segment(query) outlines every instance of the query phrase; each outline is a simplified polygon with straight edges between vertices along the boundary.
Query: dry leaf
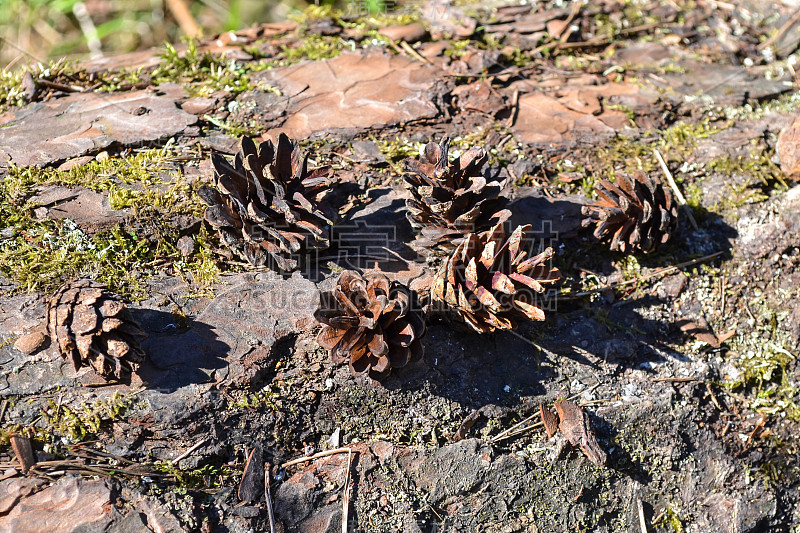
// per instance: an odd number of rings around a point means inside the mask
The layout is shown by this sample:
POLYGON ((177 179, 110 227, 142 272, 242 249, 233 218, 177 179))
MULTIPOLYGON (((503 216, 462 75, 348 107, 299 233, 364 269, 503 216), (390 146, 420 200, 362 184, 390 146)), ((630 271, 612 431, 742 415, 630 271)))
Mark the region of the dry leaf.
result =
POLYGON ((559 428, 573 446, 578 446, 592 462, 599 466, 605 466, 607 459, 607 455, 600 447, 597 441, 588 419, 582 409, 573 402, 569 400, 563 400, 555 403, 560 420, 559 428))

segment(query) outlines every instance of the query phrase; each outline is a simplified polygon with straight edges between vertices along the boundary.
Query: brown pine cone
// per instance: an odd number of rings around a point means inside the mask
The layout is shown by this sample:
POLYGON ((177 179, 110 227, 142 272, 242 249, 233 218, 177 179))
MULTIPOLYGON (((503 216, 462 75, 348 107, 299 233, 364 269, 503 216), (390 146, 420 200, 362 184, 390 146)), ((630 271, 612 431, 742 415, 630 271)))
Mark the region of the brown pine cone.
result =
POLYGON ((510 211, 503 209, 508 200, 500 195, 507 183, 507 179, 482 170, 488 158, 485 150, 481 147, 472 147, 452 162, 448 162, 448 156, 450 140, 446 138, 439 144, 433 142, 426 144, 422 160, 406 159, 403 163, 406 172, 404 179, 412 197, 406 200, 408 221, 419 233, 412 246, 422 253, 437 248, 452 250, 468 233, 482 231, 508 219, 510 211))
POLYGON ((233 166, 220 155, 212 154, 211 158, 215 169, 214 177, 216 188, 204 186, 197 192, 207 206, 204 219, 218 231, 222 241, 239 257, 256 266, 268 265, 287 272, 298 268, 298 258, 312 250, 328 248, 329 244, 329 229, 331 222, 319 208, 321 193, 325 192, 332 176, 331 167, 321 167, 309 172, 307 167, 308 155, 301 157, 298 145, 284 134, 280 134, 276 147, 270 139, 257 146, 249 137, 242 137, 241 150, 236 154, 233 166))
POLYGON ((503 224, 497 224, 493 229, 477 234, 469 234, 435 275, 431 291, 431 301, 445 303, 456 311, 459 316, 477 332, 482 333, 516 328, 516 318, 526 317, 532 320, 545 320, 544 310, 537 303, 537 294, 544 292, 545 286, 555 283, 561 276, 559 270, 549 264, 554 252, 550 247, 539 254, 526 259, 527 253, 523 248, 530 225, 518 226, 509 238, 505 239, 503 224))
POLYGON ((120 379, 138 367, 145 357, 139 343, 146 335, 132 317, 121 298, 107 290, 104 285, 86 278, 64 284, 49 301, 47 312, 47 325, 50 336, 62 357, 70 359, 76 371, 83 366, 90 366, 100 375, 120 379))
POLYGON ((614 251, 627 252, 637 250, 647 253, 669 240, 678 227, 678 212, 677 205, 669 188, 664 186, 658 177, 651 177, 639 170, 630 176, 619 174, 614 184, 605 179, 597 184, 596 191, 600 199, 582 208, 582 212, 587 217, 581 222, 584 227, 595 225, 593 234, 597 239, 610 242, 610 248, 614 251))
POLYGON ((334 292, 322 294, 320 307, 314 315, 324 326, 317 339, 320 345, 328 350, 334 363, 349 363, 350 370, 355 375, 367 373, 373 378, 380 379, 389 375, 392 369, 402 367, 421 356, 424 350, 420 340, 425 332, 425 325, 422 315, 411 291, 400 283, 392 282, 382 273, 362 275, 354 271, 347 270, 340 273, 334 292))

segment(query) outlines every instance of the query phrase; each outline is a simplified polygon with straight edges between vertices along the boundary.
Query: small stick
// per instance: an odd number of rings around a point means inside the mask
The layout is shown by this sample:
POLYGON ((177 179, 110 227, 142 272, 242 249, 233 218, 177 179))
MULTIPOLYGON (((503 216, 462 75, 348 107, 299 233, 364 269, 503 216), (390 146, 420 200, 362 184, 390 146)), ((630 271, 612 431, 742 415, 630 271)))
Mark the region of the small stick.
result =
POLYGON ((350 477, 352 465, 352 449, 348 449, 348 455, 347 466, 344 490, 343 499, 342 526, 342 533, 348 533, 349 511, 349 501, 351 488, 350 485, 350 477))
POLYGON ((663 377, 659 378, 652 378, 651 381, 654 382, 666 382, 681 383, 697 381, 699 380, 697 378, 689 377, 663 377))
POLYGON ((81 92, 84 90, 81 88, 76 86, 72 86, 56 82, 54 82, 44 79, 40 79, 36 80, 37 84, 50 88, 67 92, 81 92))
POLYGON ((273 507, 272 503, 270 477, 270 470, 269 465, 266 465, 264 479, 265 495, 267 506, 268 515, 270 523, 270 533, 276 533, 276 526, 273 507))
MULTIPOLYGON (((494 443, 503 440, 509 436, 511 432, 512 432, 536 418, 541 416, 538 412, 531 415, 509 428, 508 428, 492 438, 490 442, 494 443)), ((535 423, 529 427, 523 428, 526 430, 536 426, 537 423, 535 423)))
MULTIPOLYGON (((507 120, 506 125, 509 128, 513 126, 518 112, 519 90, 516 88, 512 96, 511 105, 511 113, 507 120)), ((501 143, 501 150, 503 145, 501 143)))
POLYGON ((426 63, 431 64, 430 60, 429 60, 423 56, 418 52, 411 47, 405 40, 399 40, 399 46, 410 55, 414 58, 421 61, 426 63))
POLYGON ((314 454, 315 455, 306 456, 289 461, 281 465, 281 468, 285 468, 324 457, 341 453, 352 453, 352 448, 347 447, 343 447, 314 454))
POLYGON ((589 295, 609 289, 635 284, 656 277, 668 274, 683 268, 691 266, 714 258, 724 253, 721 251, 706 256, 668 267, 661 268, 656 271, 646 275, 637 277, 630 280, 609 284, 604 286, 570 295, 562 295, 561 298, 575 298, 589 295))
POLYGON ((2 422, 2 420, 5 414, 8 404, 8 399, 4 399, 1 404, 0 407, 0 422, 2 422))
POLYGON ((794 24, 800 20, 800 10, 798 10, 774 35, 756 47, 757 51, 761 51, 767 48, 773 44, 783 36, 794 24))
POLYGON ((646 523, 643 506, 641 498, 637 498, 636 504, 638 513, 640 527, 642 533, 648 533, 647 525, 646 523))
POLYGON ((699 229, 697 224, 691 212, 691 208, 688 206, 685 198, 678 187, 666 163, 658 150, 654 148, 654 153, 668 182, 674 193, 679 203, 683 208, 691 223, 695 230, 699 229))
POLYGON ((198 442, 187 450, 172 462, 176 464, 190 455, 199 448, 207 442, 208 442, 209 438, 207 437, 198 442))
POLYGON ((719 411, 723 411, 723 410, 712 390, 711 387, 710 383, 706 383, 706 388, 713 403, 719 411))
POLYGON ((173 15, 177 21, 180 28, 189 38, 198 38, 203 34, 198 26, 196 21, 184 0, 167 0, 166 2, 169 10, 173 15))
POLYGON ((746 449, 751 443, 755 437, 758 431, 764 427, 767 418, 766 414, 762 414, 760 419, 750 434, 745 444, 746 449))

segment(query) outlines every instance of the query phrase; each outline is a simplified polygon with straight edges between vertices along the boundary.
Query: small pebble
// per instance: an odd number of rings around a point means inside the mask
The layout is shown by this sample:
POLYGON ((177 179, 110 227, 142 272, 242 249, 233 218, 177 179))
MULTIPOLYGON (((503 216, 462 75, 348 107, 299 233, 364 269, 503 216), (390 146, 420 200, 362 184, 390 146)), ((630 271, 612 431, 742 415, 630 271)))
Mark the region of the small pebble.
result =
POLYGON ((44 346, 48 338, 46 335, 38 331, 36 331, 22 336, 17 339, 14 344, 14 347, 26 355, 30 355, 36 352, 44 346))
POLYGON ((185 235, 180 237, 177 243, 177 248, 181 253, 184 257, 188 257, 194 253, 195 249, 195 245, 194 240, 189 236, 185 235))

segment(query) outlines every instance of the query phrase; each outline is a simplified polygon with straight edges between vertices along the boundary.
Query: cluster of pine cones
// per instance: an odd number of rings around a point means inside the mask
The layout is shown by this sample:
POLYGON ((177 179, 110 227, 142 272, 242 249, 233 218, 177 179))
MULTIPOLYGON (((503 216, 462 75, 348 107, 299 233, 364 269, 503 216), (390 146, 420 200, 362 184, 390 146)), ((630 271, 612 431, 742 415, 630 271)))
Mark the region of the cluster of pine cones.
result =
MULTIPOLYGON (((518 319, 545 320, 540 295, 562 277, 552 264, 553 248, 533 251, 530 225, 517 226, 508 236, 504 225, 511 215, 504 192, 508 184, 506 174, 486 169, 487 153, 482 147, 473 147, 451 159, 448 140, 426 144, 420 159, 404 160, 407 218, 418 234, 411 246, 424 256, 444 257, 425 296, 479 333, 516 328, 518 319)), ((286 272, 297 269, 311 251, 329 247, 332 216, 325 198, 335 180, 331 167, 308 168, 309 155, 302 156, 297 142, 281 134, 275 144, 270 139, 258 145, 245 136, 232 164, 222 157, 213 154, 214 186, 204 186, 197 192, 206 205, 204 220, 217 231, 229 257, 286 272)), ((348 269, 341 273, 332 292, 324 294, 315 318, 324 325, 317 339, 336 363, 347 363, 354 374, 366 374, 378 379, 420 357, 425 326, 423 307, 414 291, 378 272, 364 275, 348 269)), ((77 367, 90 365, 103 375, 120 377, 144 358, 137 342, 142 333, 125 311, 120 300, 98 285, 85 280, 66 285, 53 297, 48 310, 48 328, 62 355, 77 367)), ((594 237, 610 243, 611 250, 648 252, 669 239, 677 225, 677 207, 671 193, 657 178, 641 173, 618 176, 616 182, 601 181, 597 187, 598 200, 584 206, 584 226, 594 226, 594 237)))

